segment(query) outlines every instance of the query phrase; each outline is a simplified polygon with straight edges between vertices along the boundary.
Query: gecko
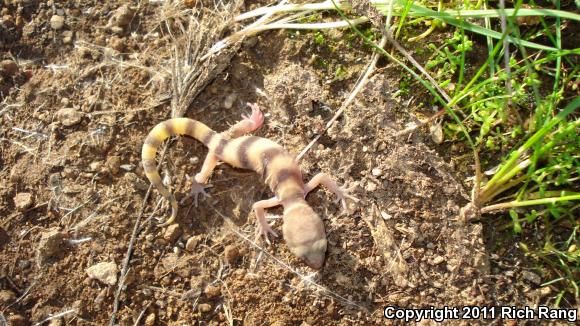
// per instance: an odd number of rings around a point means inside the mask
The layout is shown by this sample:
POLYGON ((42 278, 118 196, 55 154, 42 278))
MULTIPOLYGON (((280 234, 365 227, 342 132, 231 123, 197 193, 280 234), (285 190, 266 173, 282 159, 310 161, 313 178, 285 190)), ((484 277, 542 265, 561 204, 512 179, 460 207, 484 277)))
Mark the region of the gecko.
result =
POLYGON ((157 124, 149 133, 144 142, 142 149, 142 162, 146 176, 163 197, 170 202, 172 210, 171 215, 162 225, 168 225, 174 222, 177 215, 178 205, 176 198, 164 185, 158 171, 155 158, 159 146, 170 136, 183 135, 191 137, 203 143, 209 150, 199 173, 194 176, 192 188, 189 196, 193 196, 196 205, 200 195, 209 196, 205 191, 207 182, 218 162, 222 161, 234 167, 252 170, 259 174, 275 195, 269 199, 255 202, 252 207, 258 223, 256 230, 257 237, 263 236, 269 244, 268 235, 279 237, 266 220, 265 209, 281 205, 283 206, 283 223, 282 230, 283 236, 291 252, 312 268, 319 269, 324 265, 327 242, 324 225, 320 217, 305 200, 306 195, 321 184, 331 190, 346 209, 346 198, 358 202, 358 199, 349 193, 350 189, 341 188, 328 174, 318 173, 308 183, 303 182, 301 171, 295 156, 274 141, 261 137, 244 135, 260 128, 264 121, 264 115, 256 104, 247 103, 251 110, 251 115, 242 115, 242 119, 222 133, 218 133, 203 123, 189 118, 173 118, 157 124))

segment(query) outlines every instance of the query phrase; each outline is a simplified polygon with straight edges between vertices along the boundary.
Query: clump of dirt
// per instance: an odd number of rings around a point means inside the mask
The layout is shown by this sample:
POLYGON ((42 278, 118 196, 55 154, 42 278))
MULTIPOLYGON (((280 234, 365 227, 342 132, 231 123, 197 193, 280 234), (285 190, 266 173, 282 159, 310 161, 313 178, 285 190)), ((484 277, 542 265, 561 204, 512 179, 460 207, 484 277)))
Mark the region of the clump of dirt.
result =
MULTIPOLYGON (((312 57, 307 34, 290 40, 285 32, 270 32, 245 42, 224 73, 200 73, 199 82, 186 84, 202 91, 191 106, 187 99, 176 103, 163 93, 172 89, 176 71, 169 69, 176 45, 165 24, 188 24, 167 13, 190 13, 186 7, 169 8, 152 1, 132 7, 109 1, 85 1, 51 5, 38 1, 3 2, 3 14, 26 22, 21 26, 2 23, 4 60, 16 60, 17 72, 0 84, 8 90, 0 107, 0 228, 0 314, 13 324, 37 323, 59 312, 67 323, 109 323, 120 280, 118 323, 177 324, 196 322, 265 324, 325 324, 382 322, 382 307, 392 305, 406 307, 482 305, 495 303, 493 293, 498 290, 491 275, 503 272, 491 269, 479 224, 466 224, 456 220, 459 208, 468 202, 466 191, 453 175, 453 168, 433 150, 430 136, 418 132, 402 139, 393 136, 413 119, 408 110, 416 98, 391 99, 402 71, 391 65, 372 78, 357 100, 300 161, 306 179, 323 170, 342 184, 355 185, 354 195, 362 200, 344 212, 327 190, 316 190, 306 199, 324 220, 329 240, 326 266, 317 274, 293 256, 280 238, 269 246, 253 242, 254 218, 250 211, 253 202, 272 196, 256 174, 221 165, 212 176, 211 196, 195 207, 190 201, 183 202, 176 224, 160 229, 155 219, 167 217, 169 207, 154 190, 149 201, 144 200, 149 186, 140 163, 140 147, 150 128, 179 110, 221 132, 239 119, 246 102, 257 102, 266 114, 265 126, 255 134, 278 141, 296 153, 320 132, 357 79, 327 80, 315 63, 299 59, 312 57), (127 275, 113 275, 123 267, 134 224, 143 208, 144 214, 135 241, 127 275), (13 78, 22 71, 31 77, 21 84, 13 78), (108 270, 96 272, 90 268, 105 263, 108 270), (23 194, 29 194, 32 202, 24 204, 23 194)), ((171 143, 161 169, 179 200, 188 192, 185 175, 195 173, 207 152, 202 145, 187 138, 171 143)), ((515 290, 504 293, 504 299, 524 300, 515 290)), ((225 68, 230 59, 215 64, 225 68)), ((3 73, 15 71, 9 63, 3 73)), ((277 218, 274 229, 282 228, 277 218)))

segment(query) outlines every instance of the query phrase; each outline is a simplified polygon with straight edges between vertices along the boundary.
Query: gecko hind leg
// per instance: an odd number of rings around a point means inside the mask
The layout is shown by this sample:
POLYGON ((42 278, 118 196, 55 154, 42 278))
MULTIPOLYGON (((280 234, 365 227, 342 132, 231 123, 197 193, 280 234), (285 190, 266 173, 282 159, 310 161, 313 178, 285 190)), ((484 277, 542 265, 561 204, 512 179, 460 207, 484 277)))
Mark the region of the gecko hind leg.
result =
MULTIPOLYGON (((193 177, 191 189, 187 196, 181 201, 181 205, 189 198, 193 197, 195 206, 196 208, 198 205, 198 199, 201 194, 205 197, 211 197, 205 190, 205 189, 213 186, 207 183, 208 180, 216 166, 218 162, 218 159, 216 155, 211 152, 207 154, 206 159, 205 159, 200 172, 193 177)), ((186 175, 186 177, 189 181, 192 178, 186 175)))

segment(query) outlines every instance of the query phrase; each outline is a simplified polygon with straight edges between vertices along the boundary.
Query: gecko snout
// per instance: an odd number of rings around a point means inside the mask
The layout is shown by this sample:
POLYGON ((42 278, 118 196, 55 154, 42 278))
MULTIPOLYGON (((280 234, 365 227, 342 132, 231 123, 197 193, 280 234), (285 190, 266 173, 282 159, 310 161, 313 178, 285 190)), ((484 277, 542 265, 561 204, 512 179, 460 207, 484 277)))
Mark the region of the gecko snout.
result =
POLYGON ((323 222, 317 214, 304 202, 285 210, 284 214, 283 235, 291 251, 305 262, 310 267, 316 269, 321 269, 324 263, 327 244, 326 235, 323 222))

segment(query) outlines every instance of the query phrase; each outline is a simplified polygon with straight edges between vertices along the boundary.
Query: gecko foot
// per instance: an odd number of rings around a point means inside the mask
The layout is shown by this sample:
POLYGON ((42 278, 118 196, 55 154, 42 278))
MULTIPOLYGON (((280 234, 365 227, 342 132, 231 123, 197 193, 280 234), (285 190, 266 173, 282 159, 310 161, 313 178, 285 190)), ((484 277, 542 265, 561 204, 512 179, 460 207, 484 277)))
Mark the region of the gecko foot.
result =
POLYGON ((202 195, 207 198, 211 196, 205 191, 205 188, 208 188, 213 186, 210 184, 202 184, 196 181, 195 178, 192 178, 186 175, 186 179, 191 180, 192 180, 192 184, 191 189, 187 196, 180 201, 180 204, 182 204, 188 199, 193 197, 195 207, 199 206, 198 205, 198 199, 200 195, 202 195))
POLYGON ((343 208, 346 210, 347 208, 346 200, 349 199, 353 201, 353 202, 357 202, 361 201, 357 198, 349 194, 356 188, 356 185, 354 185, 348 188, 339 187, 335 190, 333 190, 338 198, 333 202, 336 203, 341 202, 343 208))
POLYGON ((260 237, 263 236, 267 244, 270 245, 271 243, 269 239, 269 235, 271 235, 274 237, 278 237, 278 236, 277 232, 273 230, 269 223, 268 223, 264 219, 263 223, 262 221, 258 221, 258 224, 256 228, 256 234, 255 241, 257 242, 260 237))
POLYGON ((249 132, 254 131, 261 127, 264 121, 264 116, 259 107, 257 104, 250 103, 246 104, 252 109, 251 115, 249 116, 245 114, 242 114, 242 118, 252 123, 251 127, 249 131, 249 132))

